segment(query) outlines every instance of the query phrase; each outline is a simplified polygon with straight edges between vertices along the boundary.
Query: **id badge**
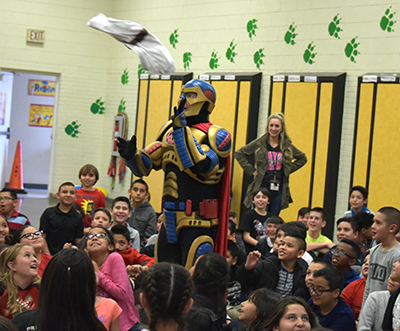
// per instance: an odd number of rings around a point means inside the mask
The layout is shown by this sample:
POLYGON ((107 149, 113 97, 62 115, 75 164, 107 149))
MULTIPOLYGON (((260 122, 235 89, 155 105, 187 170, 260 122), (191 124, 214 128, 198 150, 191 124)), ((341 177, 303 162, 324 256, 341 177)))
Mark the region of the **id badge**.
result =
POLYGON ((273 191, 279 191, 279 181, 273 180, 271 180, 270 183, 270 190, 273 191))

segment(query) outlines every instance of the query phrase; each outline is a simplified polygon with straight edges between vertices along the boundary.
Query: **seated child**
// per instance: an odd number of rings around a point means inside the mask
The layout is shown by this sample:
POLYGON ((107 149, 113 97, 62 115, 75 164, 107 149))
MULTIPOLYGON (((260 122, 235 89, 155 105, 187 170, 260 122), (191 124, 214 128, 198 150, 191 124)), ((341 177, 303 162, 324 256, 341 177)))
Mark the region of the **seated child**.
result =
POLYGON ((266 235, 261 237, 259 237, 258 242, 256 249, 257 249, 261 246, 262 251, 271 251, 272 248, 276 238, 277 232, 278 227, 283 224, 285 223, 283 219, 278 216, 272 216, 267 219, 266 224, 266 235))
MULTIPOLYGON (((336 223, 337 229, 336 234, 338 243, 339 242, 341 242, 343 238, 344 239, 356 240, 356 239, 358 235, 358 225, 351 219, 353 218, 339 218, 336 223)), ((332 263, 332 259, 333 251, 337 246, 335 245, 325 254, 323 258, 332 263)))
POLYGON ((242 238, 237 234, 236 229, 236 224, 230 219, 229 218, 228 229, 228 240, 231 240, 238 245, 241 250, 245 255, 246 253, 246 252, 244 244, 242 238))
POLYGON ((79 204, 83 208, 85 212, 84 225, 85 229, 88 228, 85 232, 86 235, 90 231, 91 221, 93 218, 93 213, 97 208, 102 207, 106 207, 104 194, 98 189, 94 188, 95 183, 99 180, 99 171, 95 166, 90 164, 85 164, 79 171, 78 175, 82 185, 80 189, 76 193, 76 198, 75 202, 79 204))
POLYGON ((363 277, 349 284, 343 291, 341 295, 344 301, 346 301, 351 308, 354 314, 356 320, 358 320, 362 305, 364 291, 365 289, 366 279, 368 278, 369 260, 369 251, 367 251, 364 260, 361 271, 363 277))
POLYGON ((357 224, 358 228, 358 234, 356 239, 360 246, 363 252, 375 246, 376 245, 376 241, 372 239, 372 228, 374 215, 370 213, 366 212, 359 212, 351 219, 357 224))
POLYGON ((128 229, 130 233, 131 247, 139 251, 140 249, 140 236, 138 231, 129 226, 127 222, 132 213, 129 199, 123 196, 119 196, 113 200, 112 206, 110 210, 113 220, 113 224, 115 225, 119 224, 123 225, 128 229))
POLYGON ((71 243, 77 245, 82 239, 84 235, 83 228, 83 223, 81 215, 72 207, 76 197, 76 189, 74 184, 70 182, 65 182, 60 185, 57 194, 57 198, 60 200, 57 206, 47 208, 43 213, 40 219, 40 228, 43 232, 43 236, 47 242, 47 243, 51 256, 63 249, 65 243, 71 243))
POLYGON ((242 217, 239 228, 243 234, 243 239, 246 250, 246 254, 254 250, 258 242, 258 237, 265 235, 265 231, 264 224, 269 217, 270 216, 267 212, 267 207, 269 203, 271 195, 269 191, 264 188, 260 188, 259 190, 255 190, 252 195, 255 208, 246 212, 242 217))
POLYGON ((135 248, 131 248, 131 242, 129 230, 122 224, 118 224, 113 226, 110 231, 113 236, 116 250, 123 258, 124 262, 127 267, 128 274, 133 277, 137 277, 141 273, 147 271, 154 263, 154 258, 139 253, 135 248))
POLYGON ((306 267, 303 262, 299 264, 299 260, 304 253, 306 246, 303 236, 296 236, 286 234, 278 248, 278 256, 274 255, 260 261, 261 253, 257 251, 250 252, 246 262, 243 266, 239 267, 237 273, 237 277, 241 284, 244 291, 248 292, 258 288, 264 287, 272 290, 284 297, 292 295, 296 295, 307 291, 305 284, 306 267))
POLYGON ((230 211, 229 214, 229 220, 232 220, 235 224, 236 226, 237 224, 237 216, 236 212, 232 211, 230 211))
POLYGON ((351 209, 345 212, 343 216, 344 217, 351 217, 355 215, 360 212, 366 212, 370 213, 374 215, 374 213, 366 207, 366 206, 368 199, 368 190, 365 188, 361 186, 353 186, 350 191, 349 202, 351 209))
MULTIPOLYGON (((391 294, 398 290, 400 287, 400 283, 395 281, 389 277, 387 290, 383 291, 378 291, 371 293, 366 301, 360 314, 358 327, 357 330, 360 331, 378 331, 382 330, 382 324, 386 308, 391 294)), ((399 330, 397 328, 393 330, 399 330)))
MULTIPOLYGON (((295 236, 299 236, 304 239, 306 235, 306 228, 304 224, 298 221, 294 222, 285 223, 279 226, 273 248, 270 251, 271 254, 277 254, 279 245, 283 243, 283 239, 286 235, 295 236)), ((305 250, 301 258, 309 265, 315 259, 312 255, 305 250)), ((264 253, 260 251, 262 254, 264 253)))
POLYGON ((92 228, 97 226, 101 226, 107 229, 110 229, 112 225, 112 216, 110 212, 107 208, 100 207, 94 211, 93 218, 91 225, 92 228))
POLYGON ((132 182, 131 188, 128 191, 132 204, 133 211, 128 220, 130 226, 138 231, 140 235, 140 248, 142 248, 146 245, 147 241, 152 235, 157 233, 157 216, 153 208, 150 203, 146 200, 146 196, 149 197, 149 189, 147 184, 143 179, 138 179, 132 182))
MULTIPOLYGON (((382 324, 383 331, 400 330, 400 316, 398 313, 400 305, 400 289, 397 289, 390 297, 387 305, 382 324)), ((390 275, 390 279, 396 282, 400 282, 400 258, 393 264, 393 268, 390 275)))
POLYGON ((8 188, 3 188, 0 193, 0 215, 5 216, 8 222, 9 228, 9 233, 12 234, 21 227, 25 225, 29 225, 30 223, 27 217, 16 210, 17 204, 17 194, 15 190, 8 188))
POLYGON ((328 328, 334 331, 356 331, 356 325, 354 315, 350 307, 340 296, 340 294, 343 288, 343 281, 342 276, 336 268, 330 267, 319 270, 315 273, 313 279, 313 284, 310 289, 311 298, 308 303, 320 322, 321 326, 328 328))
POLYGON ((310 210, 310 217, 308 221, 308 228, 306 240, 307 246, 307 251, 315 251, 318 253, 324 254, 328 252, 334 245, 331 240, 327 237, 321 234, 321 230, 325 227, 326 223, 326 215, 324 209, 319 207, 316 207, 310 210))
POLYGON ((245 258, 244 253, 242 253, 240 249, 232 240, 228 240, 227 255, 226 260, 230 269, 230 280, 228 284, 227 291, 227 312, 229 317, 233 320, 237 320, 239 315, 239 307, 241 300, 241 287, 240 283, 236 279, 236 273, 238 266, 244 263, 245 258))
POLYGON ((337 268, 337 269, 343 277, 344 281, 344 287, 356 280, 360 279, 359 274, 351 268, 359 259, 361 254, 361 250, 356 242, 352 240, 344 238, 333 251, 332 261, 332 265, 337 268))
POLYGON ((303 223, 307 228, 308 230, 308 221, 310 214, 310 208, 306 207, 304 207, 299 209, 298 214, 297 221, 303 223))

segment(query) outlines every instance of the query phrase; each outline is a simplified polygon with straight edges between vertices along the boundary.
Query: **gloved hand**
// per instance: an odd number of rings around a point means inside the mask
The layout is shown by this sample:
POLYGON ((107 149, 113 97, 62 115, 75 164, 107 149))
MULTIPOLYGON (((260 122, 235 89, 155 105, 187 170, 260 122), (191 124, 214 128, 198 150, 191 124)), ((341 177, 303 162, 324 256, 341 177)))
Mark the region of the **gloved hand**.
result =
POLYGON ((130 141, 128 141, 120 137, 116 138, 118 139, 117 145, 119 154, 121 155, 121 157, 127 160, 131 160, 134 156, 136 153, 137 148, 136 143, 136 137, 137 136, 133 135, 130 141))
POLYGON ((178 108, 174 107, 174 114, 171 118, 171 119, 173 123, 173 128, 176 129, 181 128, 187 125, 186 119, 186 115, 184 112, 184 107, 186 103, 186 98, 182 98, 179 103, 179 104, 178 108))

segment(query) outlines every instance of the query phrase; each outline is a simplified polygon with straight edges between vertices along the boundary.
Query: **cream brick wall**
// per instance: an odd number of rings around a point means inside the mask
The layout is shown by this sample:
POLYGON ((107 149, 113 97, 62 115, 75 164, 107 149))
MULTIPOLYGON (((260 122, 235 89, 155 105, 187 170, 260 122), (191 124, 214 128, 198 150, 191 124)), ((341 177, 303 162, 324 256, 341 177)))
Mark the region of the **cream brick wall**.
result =
MULTIPOLYGON (((77 171, 82 164, 89 162, 97 164, 102 174, 99 184, 109 190, 110 181, 105 175, 108 166, 113 117, 116 113, 121 97, 126 100, 127 112, 130 118, 129 135, 133 134, 137 97, 137 69, 139 62, 135 54, 108 36, 86 27, 86 21, 99 12, 116 18, 137 21, 161 40, 173 55, 178 73, 183 71, 183 53, 192 52, 190 67, 195 76, 210 71, 209 62, 212 51, 218 52, 218 67, 214 72, 258 72, 252 57, 257 50, 264 49, 264 65, 259 66, 263 74, 259 128, 260 135, 266 124, 269 96, 270 75, 280 72, 346 72, 347 76, 336 216, 340 217, 347 207, 357 87, 357 77, 367 72, 398 72, 400 68, 399 57, 400 45, 396 22, 392 33, 381 30, 379 23, 387 8, 392 5, 391 12, 400 11, 400 4, 395 1, 360 0, 346 1, 251 0, 231 1, 223 0, 192 2, 186 0, 108 1, 104 0, 58 1, 43 0, 38 4, 28 1, 1 1, 2 9, 0 13, 0 39, 3 46, 0 50, 1 67, 62 74, 59 92, 59 110, 54 129, 55 147, 51 188, 52 192, 62 180, 76 180, 77 171), (46 43, 43 48, 27 46, 25 42, 26 28, 41 28, 46 30, 46 43), (352 62, 345 56, 344 48, 356 35, 360 54, 355 57, 356 63, 352 62), (81 125, 79 139, 73 139, 64 133, 64 127, 73 120, 78 120, 81 125), (106 102, 106 114, 94 116, 88 109, 99 96, 106 102), (328 26, 338 12, 340 19, 340 40, 328 34, 328 26), (315 46, 315 63, 310 65, 303 60, 303 53, 312 40, 315 46), (284 36, 293 21, 296 27, 296 45, 285 44, 284 36), (234 65, 224 55, 233 38, 237 54, 234 65), (256 34, 250 41, 245 25, 252 19, 258 19, 256 34), (178 28, 178 42, 175 49, 169 44, 169 35, 178 28), (129 69, 130 81, 127 86, 120 83, 121 75, 124 69, 129 69)), ((125 190, 117 186, 111 196, 124 194, 125 190)))

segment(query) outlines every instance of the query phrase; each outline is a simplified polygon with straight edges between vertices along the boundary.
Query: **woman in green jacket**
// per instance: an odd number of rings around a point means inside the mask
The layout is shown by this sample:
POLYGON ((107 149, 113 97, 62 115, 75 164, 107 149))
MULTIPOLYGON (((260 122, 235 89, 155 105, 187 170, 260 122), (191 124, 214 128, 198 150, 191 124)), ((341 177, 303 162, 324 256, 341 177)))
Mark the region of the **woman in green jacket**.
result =
POLYGON ((270 190, 272 197, 268 209, 271 214, 278 216, 281 209, 285 209, 292 201, 289 189, 289 175, 293 172, 301 168, 307 161, 305 154, 293 146, 286 131, 283 113, 276 113, 269 116, 267 124, 266 133, 257 139, 235 152, 234 156, 246 173, 253 176, 254 180, 248 187, 244 204, 247 208, 251 208, 251 193, 260 187, 264 187, 270 190), (250 160, 254 160, 253 164, 250 160))

